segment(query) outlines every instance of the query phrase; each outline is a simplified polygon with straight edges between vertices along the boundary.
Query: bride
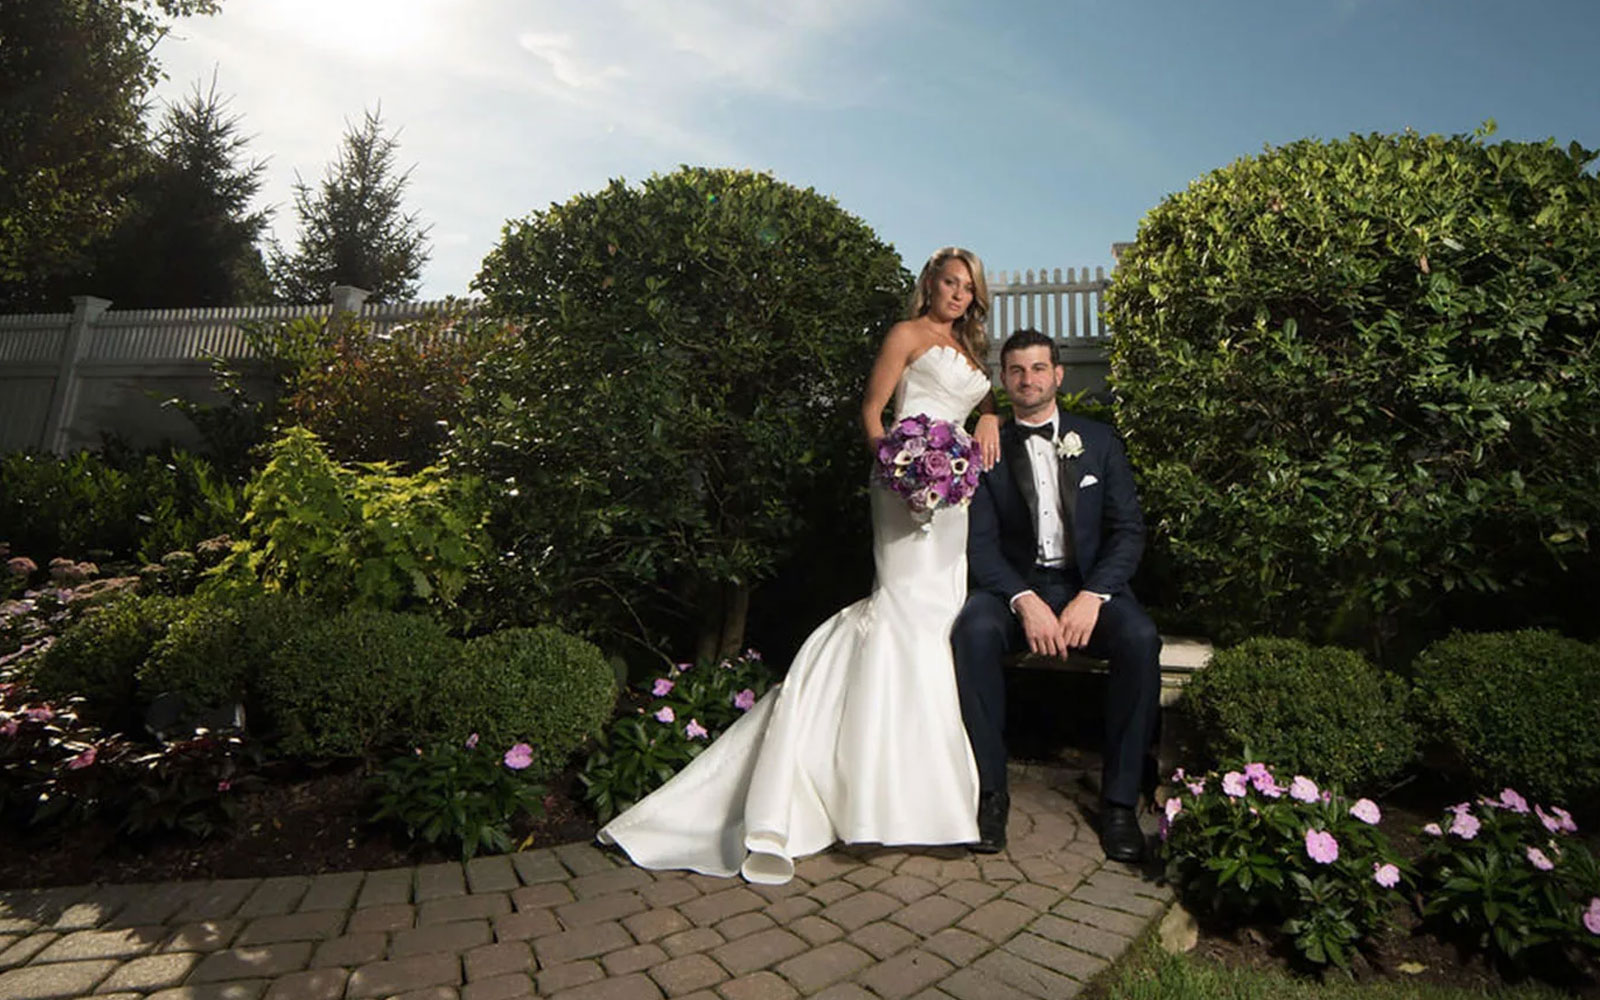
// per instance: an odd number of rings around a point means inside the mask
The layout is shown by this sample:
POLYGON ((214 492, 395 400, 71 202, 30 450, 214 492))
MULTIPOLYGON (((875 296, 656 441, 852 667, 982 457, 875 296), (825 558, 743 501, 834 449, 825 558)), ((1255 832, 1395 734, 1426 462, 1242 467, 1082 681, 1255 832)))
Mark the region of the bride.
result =
MULTIPOLYGON (((685 868, 721 877, 739 872, 750 882, 780 884, 793 878, 794 859, 823 850, 835 842, 927 845, 976 842, 977 772, 960 711, 949 638, 952 624, 966 597, 967 509, 939 508, 927 526, 913 517, 904 500, 881 486, 871 490, 876 580, 872 595, 843 609, 817 628, 802 646, 784 679, 671 780, 602 828, 599 841, 618 845, 645 869, 685 868)), ((986 351, 983 323, 989 302, 981 261, 968 250, 947 246, 928 259, 918 279, 907 319, 890 328, 873 368, 862 402, 862 421, 869 449, 884 435, 883 412, 893 397, 895 418, 920 414, 961 424, 979 406, 977 440, 986 469, 999 458, 998 422, 983 361, 986 351)))

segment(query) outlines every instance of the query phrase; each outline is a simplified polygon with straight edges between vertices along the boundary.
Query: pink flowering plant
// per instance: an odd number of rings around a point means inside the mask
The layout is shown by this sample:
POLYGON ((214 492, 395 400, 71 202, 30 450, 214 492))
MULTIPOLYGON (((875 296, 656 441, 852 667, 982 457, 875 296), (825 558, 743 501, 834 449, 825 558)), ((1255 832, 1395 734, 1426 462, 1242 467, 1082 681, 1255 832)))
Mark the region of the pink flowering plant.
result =
POLYGON ((533 780, 534 749, 526 742, 494 748, 473 734, 460 744, 437 745, 394 758, 374 778, 376 806, 373 822, 391 822, 403 827, 410 837, 432 844, 458 845, 464 862, 479 853, 507 853, 515 848, 515 826, 521 819, 542 816, 545 789, 533 780))
POLYGON ((971 437, 958 424, 918 414, 906 417, 894 424, 877 443, 873 476, 874 482, 887 488, 905 500, 915 517, 926 520, 939 508, 965 505, 976 491, 981 465, 975 458, 975 446, 971 437))
POLYGON ((1264 763, 1253 762, 1195 777, 1177 771, 1160 822, 1168 875, 1191 908, 1227 920, 1264 920, 1277 923, 1303 958, 1316 965, 1349 966, 1353 950, 1387 926, 1390 909, 1403 901, 1397 889, 1411 875, 1377 826, 1381 810, 1368 799, 1351 800, 1306 776, 1276 774, 1264 763))
POLYGON ((1437 822, 1427 824, 1422 831, 1425 847, 1418 865, 1424 900, 1422 912, 1436 927, 1487 953, 1505 966, 1522 969, 1581 953, 1600 954, 1600 866, 1579 837, 1577 824, 1564 808, 1531 803, 1512 787, 1497 794, 1449 806, 1437 822))
POLYGON ((617 718, 608 728, 580 775, 587 798, 604 822, 660 786, 755 705, 776 681, 776 674, 754 649, 728 660, 676 664, 645 680, 635 699, 638 708, 617 718))

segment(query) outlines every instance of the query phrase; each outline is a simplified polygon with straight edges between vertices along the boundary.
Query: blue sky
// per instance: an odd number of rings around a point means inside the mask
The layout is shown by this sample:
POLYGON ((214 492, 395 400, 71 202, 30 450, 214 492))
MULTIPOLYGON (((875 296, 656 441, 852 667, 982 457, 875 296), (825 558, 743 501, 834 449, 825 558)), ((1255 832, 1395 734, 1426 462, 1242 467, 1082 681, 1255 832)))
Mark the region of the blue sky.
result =
POLYGON ((1193 179, 1270 144, 1372 131, 1468 132, 1494 117, 1500 139, 1573 140, 1600 148, 1600 3, 1595 0, 1187 0, 1069 0, 980 4, 922 0, 227 0, 219 16, 183 21, 156 52, 170 76, 158 95, 174 98, 213 72, 269 169, 261 202, 276 206, 275 231, 288 243, 295 229, 290 190, 296 173, 313 182, 336 153, 346 124, 381 102, 385 122, 399 130, 401 163, 413 166, 408 205, 432 226, 433 256, 423 279, 423 298, 468 294, 468 284, 507 221, 622 177, 635 181, 684 163, 755 168, 830 195, 896 246, 910 268, 946 242, 970 246, 995 270, 1110 266, 1110 243, 1133 238, 1142 214, 1193 179))

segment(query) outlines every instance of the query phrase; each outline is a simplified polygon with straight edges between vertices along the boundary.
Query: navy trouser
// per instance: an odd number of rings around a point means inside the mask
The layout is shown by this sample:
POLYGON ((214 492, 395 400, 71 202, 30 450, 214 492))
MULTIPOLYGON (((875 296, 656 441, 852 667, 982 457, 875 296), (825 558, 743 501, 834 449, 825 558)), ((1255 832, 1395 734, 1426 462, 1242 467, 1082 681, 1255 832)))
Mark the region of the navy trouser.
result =
MULTIPOLYGON (((1159 713, 1161 639, 1152 620, 1132 596, 1124 592, 1103 605, 1085 652, 1110 664, 1104 715, 1102 798, 1108 803, 1132 807, 1137 804, 1146 758, 1154 742, 1159 713)), ((1003 663, 1007 656, 1028 649, 1022 626, 1005 599, 986 591, 972 591, 952 629, 952 646, 963 718, 976 759, 981 793, 1006 791, 1005 698, 1003 663)), ((1057 615, 1081 587, 1076 570, 1052 570, 1037 566, 1027 582, 1057 615)))

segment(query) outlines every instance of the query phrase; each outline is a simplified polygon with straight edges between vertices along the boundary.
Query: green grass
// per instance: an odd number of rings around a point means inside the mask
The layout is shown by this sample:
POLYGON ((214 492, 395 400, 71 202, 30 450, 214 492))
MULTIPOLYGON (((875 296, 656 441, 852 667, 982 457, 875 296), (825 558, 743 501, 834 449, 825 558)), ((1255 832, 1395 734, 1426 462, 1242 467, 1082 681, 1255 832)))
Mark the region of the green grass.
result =
POLYGON ((1485 991, 1394 981, 1356 983, 1333 973, 1324 981, 1294 978, 1281 972, 1231 968, 1191 955, 1170 955, 1147 937, 1128 952, 1121 962, 1097 979, 1085 996, 1100 1000, 1462 1000, 1488 997, 1497 1000, 1559 1000, 1566 995, 1547 986, 1534 985, 1507 986, 1485 991))

